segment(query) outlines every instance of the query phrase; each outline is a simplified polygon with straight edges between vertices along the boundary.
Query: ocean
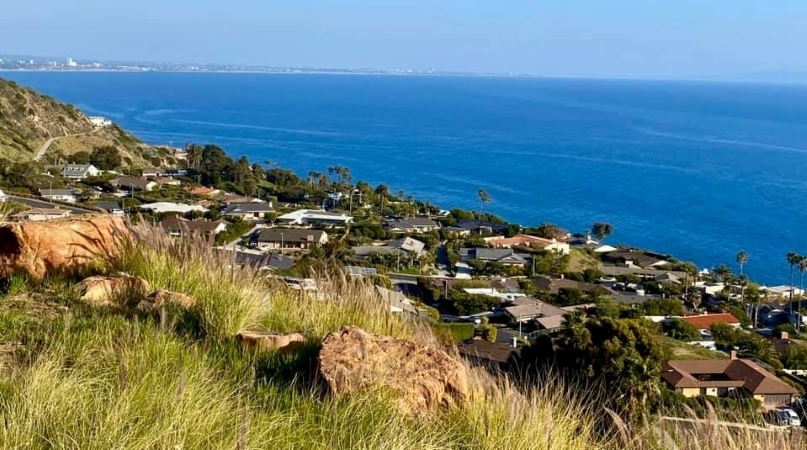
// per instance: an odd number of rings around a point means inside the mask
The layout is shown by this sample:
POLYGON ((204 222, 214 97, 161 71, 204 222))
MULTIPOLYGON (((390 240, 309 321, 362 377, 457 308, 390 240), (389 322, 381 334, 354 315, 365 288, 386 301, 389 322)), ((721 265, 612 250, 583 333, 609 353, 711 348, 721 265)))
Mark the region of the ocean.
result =
POLYGON ((478 189, 487 189, 493 201, 487 209, 526 226, 552 221, 574 232, 584 232, 595 220, 613 223, 616 232, 604 242, 653 249, 708 268, 724 263, 735 267, 734 254, 744 249, 750 257, 744 271, 753 279, 769 284, 785 284, 789 280, 785 254, 791 250, 807 254, 807 213, 803 207, 807 189, 807 86, 566 79, 346 75, 293 75, 173 73, 7 72, 0 75, 76 105, 89 114, 106 116, 151 144, 217 143, 234 156, 247 155, 252 161, 274 161, 303 175, 335 165, 350 167, 354 180, 381 183, 444 207, 479 208, 478 189))

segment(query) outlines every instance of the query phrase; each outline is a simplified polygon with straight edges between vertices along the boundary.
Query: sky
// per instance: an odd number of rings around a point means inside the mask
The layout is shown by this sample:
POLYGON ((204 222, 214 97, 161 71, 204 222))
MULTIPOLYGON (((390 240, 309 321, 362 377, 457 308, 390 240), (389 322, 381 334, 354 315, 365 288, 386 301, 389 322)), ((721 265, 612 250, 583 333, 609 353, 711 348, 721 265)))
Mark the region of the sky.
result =
POLYGON ((689 78, 764 72, 807 73, 807 1, 803 0, 524 0, 227 0, 4 0, 0 18, 0 53, 102 60, 240 64, 292 67, 414 69, 433 69, 445 71, 513 73, 560 76, 689 78))

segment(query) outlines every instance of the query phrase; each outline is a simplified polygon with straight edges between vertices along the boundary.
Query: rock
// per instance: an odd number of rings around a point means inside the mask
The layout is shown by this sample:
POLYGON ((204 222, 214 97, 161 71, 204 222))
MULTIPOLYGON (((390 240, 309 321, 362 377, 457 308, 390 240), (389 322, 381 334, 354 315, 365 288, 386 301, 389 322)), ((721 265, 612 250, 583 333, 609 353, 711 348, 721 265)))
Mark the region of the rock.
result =
POLYGON ((186 309, 194 307, 196 304, 196 299, 185 294, 163 290, 158 290, 149 295, 142 301, 138 303, 137 308, 145 312, 148 312, 162 307, 166 305, 176 305, 186 309))
POLYGON ((84 279, 77 286, 81 293, 81 300, 94 306, 109 306, 115 304, 123 306, 129 306, 133 304, 137 304, 146 294, 150 290, 149 283, 145 280, 141 278, 123 274, 111 277, 105 276, 95 276, 84 279))
POLYGON ((245 346, 255 347, 262 351, 269 351, 282 349, 286 351, 294 350, 305 344, 307 340, 305 336, 299 333, 283 334, 276 334, 259 331, 240 331, 235 338, 245 346))
POLYGON ((79 218, 36 222, 17 223, 0 226, 0 277, 5 277, 15 273, 24 273, 34 279, 42 279, 51 271, 72 273, 92 264, 118 255, 130 236, 129 232, 123 220, 117 216, 83 216, 79 218))
POLYGON ((451 357, 446 352, 407 340, 374 336, 357 327, 344 327, 340 331, 331 333, 324 339, 319 356, 319 372, 335 395, 347 395, 365 389, 386 389, 399 396, 399 405, 404 413, 420 415, 440 405, 447 405, 456 400, 465 401, 469 395, 468 375, 465 368, 459 360, 451 357))

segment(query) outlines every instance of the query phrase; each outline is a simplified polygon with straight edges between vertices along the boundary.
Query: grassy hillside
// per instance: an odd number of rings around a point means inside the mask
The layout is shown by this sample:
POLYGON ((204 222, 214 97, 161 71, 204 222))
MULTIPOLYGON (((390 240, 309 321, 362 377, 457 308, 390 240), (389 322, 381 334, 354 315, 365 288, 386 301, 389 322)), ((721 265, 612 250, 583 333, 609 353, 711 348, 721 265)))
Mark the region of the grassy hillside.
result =
POLYGON ((729 430, 716 425, 683 425, 674 435, 677 446, 653 424, 633 428, 618 424, 613 431, 597 432, 595 422, 609 414, 593 394, 577 391, 550 377, 534 390, 524 391, 507 381, 473 371, 473 384, 484 391, 466 403, 417 420, 402 414, 386 392, 370 392, 341 399, 330 396, 308 375, 321 338, 345 325, 355 325, 373 333, 412 339, 428 345, 438 345, 426 326, 391 315, 372 288, 341 276, 321 277, 324 297, 302 296, 296 291, 268 285, 251 271, 231 269, 230 261, 218 259, 204 244, 170 240, 161 232, 142 226, 137 229, 138 242, 100 272, 124 271, 147 279, 153 287, 174 290, 196 297, 200 304, 189 310, 165 310, 153 316, 122 307, 105 310, 93 309, 78 302, 73 280, 54 276, 40 283, 13 276, 0 295, 0 419, 0 448, 146 449, 459 449, 478 450, 510 448, 529 449, 783 449, 796 445, 787 435, 747 430, 729 430), (244 328, 306 333, 312 343, 294 354, 258 353, 240 348, 232 336, 244 328))
POLYGON ((52 98, 7 80, 0 78, 0 157, 15 161, 32 159, 39 148, 50 138, 60 138, 52 144, 44 160, 53 161, 59 153, 63 156, 80 151, 91 151, 97 147, 112 145, 118 148, 123 156, 129 158, 133 165, 143 166, 151 165, 150 158, 158 155, 157 151, 144 144, 128 133, 116 126, 95 128, 84 113, 71 105, 61 103, 52 98))

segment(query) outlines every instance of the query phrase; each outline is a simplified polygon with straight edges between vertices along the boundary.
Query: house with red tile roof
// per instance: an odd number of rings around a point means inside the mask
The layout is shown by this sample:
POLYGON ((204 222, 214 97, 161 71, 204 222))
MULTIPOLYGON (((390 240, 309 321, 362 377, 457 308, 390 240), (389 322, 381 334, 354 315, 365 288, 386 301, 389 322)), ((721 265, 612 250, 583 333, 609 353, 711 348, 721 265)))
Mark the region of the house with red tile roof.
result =
POLYGON ((692 325, 699 330, 709 330, 712 324, 718 323, 722 323, 730 325, 736 328, 739 328, 741 324, 739 320, 735 316, 730 313, 717 313, 713 314, 704 314, 700 315, 679 317, 678 319, 692 325))

